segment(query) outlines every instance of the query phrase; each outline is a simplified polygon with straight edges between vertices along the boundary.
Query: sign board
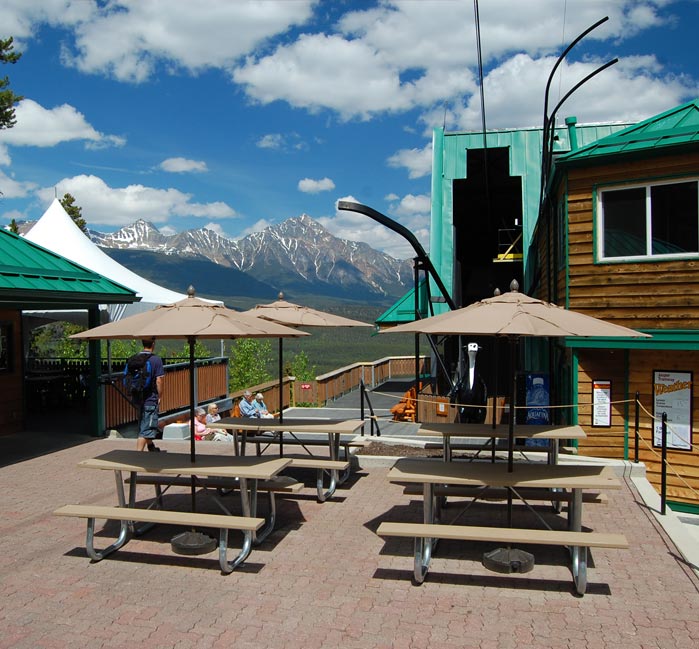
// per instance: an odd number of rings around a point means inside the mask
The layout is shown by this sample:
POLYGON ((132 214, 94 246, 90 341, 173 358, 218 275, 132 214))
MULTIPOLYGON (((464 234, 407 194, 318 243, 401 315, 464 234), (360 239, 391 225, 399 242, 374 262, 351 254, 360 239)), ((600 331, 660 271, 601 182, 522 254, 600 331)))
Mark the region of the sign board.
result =
POLYGON ((592 385, 593 394, 592 409, 592 425, 596 427, 611 427, 611 381, 607 380, 593 380, 592 385))
POLYGON ((687 450, 692 450, 692 372, 654 370, 653 376, 653 403, 654 425, 653 446, 662 447, 662 414, 667 413, 667 445, 668 449, 687 450))

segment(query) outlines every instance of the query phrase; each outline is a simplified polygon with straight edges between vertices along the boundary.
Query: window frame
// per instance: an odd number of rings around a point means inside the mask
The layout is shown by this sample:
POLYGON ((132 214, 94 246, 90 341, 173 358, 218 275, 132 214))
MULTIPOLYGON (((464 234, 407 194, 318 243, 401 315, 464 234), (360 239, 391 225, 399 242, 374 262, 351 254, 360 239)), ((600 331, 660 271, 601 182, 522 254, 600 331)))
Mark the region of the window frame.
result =
POLYGON ((699 232, 699 176, 694 175, 685 177, 678 177, 670 179, 657 179, 624 183, 604 184, 596 185, 593 189, 595 214, 593 219, 595 234, 595 263, 632 263, 699 259, 699 239, 696 243, 698 250, 670 253, 653 254, 652 217, 652 197, 651 192, 653 187, 669 185, 694 183, 697 187, 697 227, 699 232), (634 189, 645 189, 645 254, 638 255, 605 256, 604 252, 605 234, 605 225, 603 196, 607 192, 634 189))

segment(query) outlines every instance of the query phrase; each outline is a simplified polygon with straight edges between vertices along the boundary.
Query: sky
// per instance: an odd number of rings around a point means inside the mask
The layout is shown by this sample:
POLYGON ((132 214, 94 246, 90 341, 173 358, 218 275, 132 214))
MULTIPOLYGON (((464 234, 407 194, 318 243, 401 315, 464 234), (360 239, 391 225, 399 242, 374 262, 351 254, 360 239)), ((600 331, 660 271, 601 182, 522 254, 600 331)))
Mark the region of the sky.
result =
POLYGON ((54 198, 73 194, 90 228, 107 233, 140 219, 152 222, 164 235, 204 226, 234 240, 305 212, 340 238, 362 241, 399 259, 414 256, 404 240, 361 214, 336 210, 339 199, 363 203, 411 229, 427 250, 429 241, 432 129, 443 126, 448 131, 481 131, 482 121, 475 14, 479 17, 486 127, 490 129, 541 126, 546 81, 558 56, 574 38, 601 18, 610 17, 572 49, 551 85, 549 105, 555 105, 575 84, 600 65, 617 56, 619 62, 585 84, 566 101, 557 116, 576 115, 579 123, 642 120, 699 96, 698 0, 254 0, 0 0, 1 38, 13 37, 20 62, 0 67, 14 92, 25 97, 16 109, 17 126, 0 132, 0 222, 39 219, 54 198))

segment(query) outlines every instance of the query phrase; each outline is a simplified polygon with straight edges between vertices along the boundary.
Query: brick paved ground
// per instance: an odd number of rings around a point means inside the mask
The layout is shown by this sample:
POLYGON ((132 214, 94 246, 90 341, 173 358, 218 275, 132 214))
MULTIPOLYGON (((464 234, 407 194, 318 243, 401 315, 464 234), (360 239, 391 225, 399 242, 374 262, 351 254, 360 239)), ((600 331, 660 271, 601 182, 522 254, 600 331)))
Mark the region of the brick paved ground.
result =
MULTIPOLYGON (((97 440, 89 443, 0 468, 0 647, 33 649, 73 647, 108 648, 290 648, 495 648, 696 648, 699 635, 699 579, 678 558, 677 551, 628 485, 620 492, 609 492, 610 505, 588 505, 583 522, 599 531, 624 531, 631 543, 631 551, 594 550, 587 596, 575 597, 563 549, 533 548, 538 564, 529 575, 504 576, 486 571, 478 562, 484 547, 464 551, 454 544, 441 544, 424 585, 411 586, 412 543, 398 539, 386 542, 373 533, 381 520, 420 520, 419 503, 403 495, 400 487, 386 483, 386 468, 365 469, 330 502, 317 504, 311 487, 302 496, 280 502, 277 531, 259 548, 255 548, 243 569, 222 577, 215 554, 195 558, 173 555, 169 543, 173 528, 159 528, 98 564, 91 564, 84 554, 85 521, 51 516, 52 509, 69 502, 115 504, 113 476, 109 473, 74 468, 78 460, 134 442, 97 440)), ((488 516, 502 516, 503 508, 490 504, 488 516)), ((238 536, 231 534, 231 545, 239 543, 238 536)), ((186 508, 187 496, 176 497, 186 508)), ((152 493, 143 486, 143 500, 152 493)), ((200 498, 202 511, 210 507, 200 498)))

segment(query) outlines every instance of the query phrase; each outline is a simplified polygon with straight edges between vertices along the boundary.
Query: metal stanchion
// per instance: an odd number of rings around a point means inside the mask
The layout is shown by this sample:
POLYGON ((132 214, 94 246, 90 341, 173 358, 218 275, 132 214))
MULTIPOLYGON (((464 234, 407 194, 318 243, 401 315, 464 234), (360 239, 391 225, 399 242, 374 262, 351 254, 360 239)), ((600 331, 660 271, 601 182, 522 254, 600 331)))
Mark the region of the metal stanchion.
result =
POLYGON ((637 463, 639 462, 639 440, 640 432, 639 428, 640 412, 640 396, 638 391, 636 391, 635 396, 635 441, 634 462, 637 463))
POLYGON ((661 479, 661 514, 666 515, 666 500, 667 478, 667 412, 662 412, 662 426, 661 430, 662 434, 662 456, 661 479))

